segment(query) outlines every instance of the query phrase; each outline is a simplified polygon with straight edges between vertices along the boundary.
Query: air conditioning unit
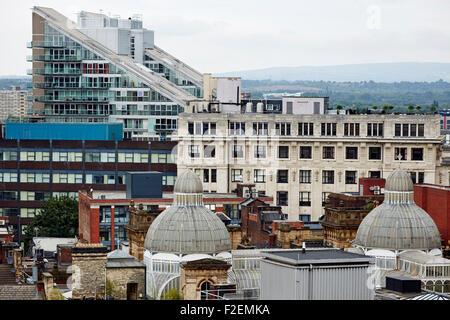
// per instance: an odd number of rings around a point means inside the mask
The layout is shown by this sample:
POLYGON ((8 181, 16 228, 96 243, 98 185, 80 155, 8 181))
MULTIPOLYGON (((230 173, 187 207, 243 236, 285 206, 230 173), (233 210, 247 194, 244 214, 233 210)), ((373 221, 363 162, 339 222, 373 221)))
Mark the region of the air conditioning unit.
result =
POLYGON ((6 221, 4 220, 0 220, 0 225, 5 225, 6 223, 6 221))
POLYGON ((374 194, 377 195, 381 194, 380 193, 380 186, 374 186, 373 191, 374 189, 374 194))

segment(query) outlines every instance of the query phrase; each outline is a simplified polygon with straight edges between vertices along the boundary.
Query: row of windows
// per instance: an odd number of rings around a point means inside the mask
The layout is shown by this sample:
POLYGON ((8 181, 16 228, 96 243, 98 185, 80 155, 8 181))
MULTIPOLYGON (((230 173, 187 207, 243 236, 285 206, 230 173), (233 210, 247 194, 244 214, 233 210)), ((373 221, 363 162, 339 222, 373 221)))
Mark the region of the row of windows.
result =
MULTIPOLYGON (((322 184, 335 184, 335 170, 322 170, 322 184)), ((311 181, 312 171, 310 170, 299 170, 299 176, 298 180, 300 184, 311 184, 312 180, 311 181)), ((289 170, 281 169, 277 170, 276 183, 289 183, 289 170)), ((254 169, 254 183, 266 183, 266 169, 254 169)), ((351 170, 345 170, 345 184, 357 184, 357 171, 351 170)), ((231 176, 232 182, 243 183, 243 169, 231 169, 231 176)), ((424 172, 410 172, 411 178, 414 183, 424 183, 424 172)), ((369 174, 371 178, 381 178, 381 171, 371 171, 369 174)))
POLYGON ((202 180, 202 171, 203 173, 203 182, 206 183, 216 183, 217 181, 217 169, 194 169, 194 171, 202 180))
MULTIPOLYGON (((86 162, 116 163, 116 152, 85 152, 86 162)), ((117 155, 117 161, 120 163, 148 163, 148 154, 144 153, 127 153, 119 152, 117 155)), ((52 162, 83 162, 83 152, 53 152, 52 162)), ((50 161, 50 152, 21 151, 20 154, 20 161, 42 161, 46 162, 50 161)), ((175 163, 175 162, 171 154, 152 153, 151 156, 152 163, 175 163)), ((18 152, 14 151, 0 151, 0 161, 17 161, 18 152)))
MULTIPOLYGON (((202 122, 188 122, 188 133, 191 135, 204 135, 208 128, 208 123, 204 122, 202 128, 202 122)), ((300 122, 297 125, 297 136, 314 136, 314 123, 300 122)), ((246 129, 246 122, 230 122, 228 128, 229 135, 245 135, 246 129)), ((292 132, 291 133, 292 124, 289 122, 277 122, 275 125, 275 134, 281 136, 291 136, 292 132)), ((322 136, 337 136, 337 123, 321 123, 320 126, 322 136)), ((344 136, 360 136, 360 123, 344 123, 344 136)), ((383 136, 383 123, 367 123, 367 136, 383 136)), ((268 135, 268 122, 253 122, 252 125, 253 130, 252 135, 268 135)), ((207 134, 216 135, 216 125, 214 122, 214 130, 207 134)), ((423 137, 423 129, 424 125, 420 124, 419 132, 421 132, 423 137)))
MULTIPOLYGON (((53 183, 82 184, 83 177, 82 174, 62 173, 53 173, 53 183)), ((50 173, 20 173, 20 182, 25 183, 50 183, 50 173)), ((86 184, 115 184, 115 176, 110 174, 109 175, 95 174, 86 174, 86 184)), ((17 173, 0 172, 0 182, 6 182, 15 183, 19 182, 17 173)), ((168 176, 164 175, 162 178, 162 184, 165 186, 172 186, 175 184, 176 176, 168 176)), ((118 175, 118 179, 117 184, 125 184, 125 175, 118 175)), ((32 200, 47 200, 40 197, 35 199, 29 199, 32 200)), ((9 200, 7 199, 1 199, 1 195, 0 200, 9 200)))
MULTIPOLYGON (((369 160, 381 160, 382 156, 382 151, 381 147, 368 147, 368 156, 369 160)), ((358 160, 359 147, 345 147, 345 160, 358 160)), ((334 146, 324 146, 322 149, 322 159, 333 160, 336 158, 334 146)), ((299 146, 299 159, 312 159, 312 146, 299 146)), ((267 146, 257 145, 259 146, 254 146, 254 159, 262 159, 267 157, 267 146)), ((231 154, 232 158, 244 158, 244 146, 240 145, 232 145, 231 154)), ((423 161, 423 148, 410 148, 411 160, 416 161, 423 161)), ((201 158, 200 145, 188 145, 188 154, 190 158, 201 158)), ((203 158, 215 158, 216 153, 214 145, 204 145, 203 150, 203 158)), ((394 160, 407 160, 408 148, 395 148, 394 160)), ((278 146, 278 159, 289 159, 289 146, 278 146)))

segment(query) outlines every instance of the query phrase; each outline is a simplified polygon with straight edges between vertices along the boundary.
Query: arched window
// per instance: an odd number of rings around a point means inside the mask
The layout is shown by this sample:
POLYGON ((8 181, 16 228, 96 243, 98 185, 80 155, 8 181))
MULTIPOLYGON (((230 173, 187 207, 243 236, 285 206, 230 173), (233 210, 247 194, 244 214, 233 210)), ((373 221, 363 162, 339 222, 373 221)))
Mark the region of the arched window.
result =
POLYGON ((212 298, 208 296, 210 288, 211 288, 212 283, 208 281, 203 281, 200 286, 201 296, 201 300, 207 300, 212 298))

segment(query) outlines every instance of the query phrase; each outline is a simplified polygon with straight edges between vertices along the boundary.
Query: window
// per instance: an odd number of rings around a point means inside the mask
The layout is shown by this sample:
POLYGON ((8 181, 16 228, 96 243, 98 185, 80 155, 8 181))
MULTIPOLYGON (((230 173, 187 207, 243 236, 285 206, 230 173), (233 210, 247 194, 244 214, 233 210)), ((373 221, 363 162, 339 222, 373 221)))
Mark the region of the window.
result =
POLYGON ((311 192, 300 192, 299 195, 299 206, 307 206, 307 207, 311 206, 311 192))
POLYGON ((358 158, 358 147, 346 147, 346 159, 349 160, 357 160, 358 158))
POLYGON ((335 123, 321 123, 321 135, 324 136, 336 136, 336 130, 337 124, 335 123))
POLYGON ((369 171, 369 177, 372 178, 380 179, 381 177, 381 171, 369 171))
POLYGON ((303 222, 309 222, 311 221, 311 217, 310 215, 306 215, 300 214, 299 216, 299 220, 303 222))
POLYGON ((254 182, 257 183, 265 183, 265 169, 255 169, 254 172, 254 182))
POLYGON ((231 169, 231 176, 232 182, 243 182, 243 170, 241 169, 231 169))
POLYGON ((217 169, 211 169, 211 183, 217 183, 217 169))
POLYGON ((334 184, 334 171, 332 170, 324 170, 322 173, 322 183, 325 184, 334 184))
POLYGON ((268 135, 268 123, 266 122, 254 122, 253 125, 253 135, 268 135))
MULTIPOLYGON (((86 162, 100 162, 100 153, 92 152, 87 152, 86 155, 86 162)), ((61 160, 61 156, 60 154, 60 158, 61 160)))
POLYGON ((417 136, 417 124, 411 124, 410 127, 410 136, 414 136, 413 137, 417 136))
POLYGON ((284 191, 278 191, 277 194, 277 205, 280 206, 287 206, 288 204, 288 192, 284 191))
POLYGON ((369 147, 369 160, 381 160, 381 147, 369 147))
POLYGON ((404 161, 408 160, 407 159, 407 148, 395 148, 395 152, 394 156, 395 160, 404 161))
POLYGON ((215 158, 215 146, 213 145, 205 145, 204 148, 204 158, 215 158))
POLYGON ((383 124, 381 123, 368 123, 367 126, 367 136, 383 136, 383 124))
POLYGON ((299 183, 311 184, 311 170, 300 170, 299 175, 299 183))
POLYGON ((300 146, 300 159, 312 159, 312 147, 310 146, 300 146))
POLYGON ((278 158, 281 159, 288 159, 289 157, 289 146, 279 146, 278 149, 278 158))
POLYGON ((334 147, 333 147, 327 146, 329 147, 323 147, 323 159, 334 159, 335 155, 334 157, 334 147))
POLYGON ((243 146, 239 145, 233 145, 232 148, 232 154, 233 158, 243 158, 243 146))
POLYGON ((199 158, 200 156, 200 147, 197 145, 189 145, 188 148, 188 152, 190 157, 193 158, 199 158))
POLYGON ((15 151, 0 151, 0 161, 17 161, 18 155, 19 154, 15 151))
POLYGON ((275 127, 276 131, 276 135, 285 136, 290 136, 291 134, 291 125, 290 123, 286 123, 282 122, 284 123, 276 123, 275 127))
POLYGON ((194 123, 190 122, 188 122, 188 134, 190 135, 194 135, 194 123))
POLYGON ((395 124, 395 135, 396 137, 401 135, 401 124, 395 124))
POLYGON ((254 157, 257 158, 266 158, 266 146, 255 146, 254 151, 254 157))
POLYGON ((419 124, 418 127, 418 135, 419 137, 423 137, 424 135, 424 124, 419 124))
POLYGON ((278 170, 277 173, 277 183, 288 183, 288 170, 278 170))
POLYGON ((313 123, 298 123, 298 135, 301 136, 313 136, 314 134, 314 127, 313 123))
POLYGON ((229 134, 232 135, 245 135, 245 122, 230 122, 229 125, 229 134))
POLYGON ((208 183, 209 183, 209 169, 204 169, 203 172, 203 182, 208 183))
POLYGON ((402 136, 408 136, 409 130, 409 125, 407 124, 403 124, 402 127, 402 136))
POLYGON ((345 174, 345 183, 348 184, 356 184, 357 182, 357 171, 346 171, 345 174))
POLYGON ((329 193, 327 192, 322 192, 322 206, 325 206, 328 198, 329 193))
POLYGON ((203 135, 216 135, 216 123, 203 122, 203 135))
POLYGON ((411 159, 414 161, 423 161, 423 148, 412 148, 411 151, 411 159))
POLYGON ((418 172, 418 183, 424 183, 424 172, 418 172))
POLYGON ((359 123, 344 123, 344 136, 359 136, 359 123))

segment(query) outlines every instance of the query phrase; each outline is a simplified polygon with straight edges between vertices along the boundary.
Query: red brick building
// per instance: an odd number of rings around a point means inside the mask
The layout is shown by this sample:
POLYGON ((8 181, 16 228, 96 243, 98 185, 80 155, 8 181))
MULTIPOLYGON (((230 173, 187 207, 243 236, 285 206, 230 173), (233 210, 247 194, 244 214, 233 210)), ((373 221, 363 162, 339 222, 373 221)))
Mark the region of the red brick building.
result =
MULTIPOLYGON (((164 193, 162 198, 149 199, 126 199, 126 191, 95 191, 92 193, 85 191, 80 191, 78 196, 79 202, 79 236, 80 240, 88 243, 101 243, 113 250, 117 247, 120 242, 128 240, 126 229, 128 222, 128 210, 131 200, 138 206, 142 204, 144 209, 152 212, 161 211, 171 205, 173 201, 173 193, 164 193)), ((239 205, 248 199, 232 194, 205 193, 203 199, 205 206, 215 212, 223 212, 235 222, 239 221, 240 217, 239 205)), ((273 197, 265 197, 261 200, 272 203, 273 197)))
POLYGON ((250 198, 241 204, 241 211, 242 231, 243 237, 248 238, 252 245, 259 246, 264 244, 273 245, 275 244, 276 238, 275 234, 272 229, 272 222, 275 220, 279 220, 283 219, 281 207, 271 206, 266 203, 263 199, 258 198, 254 199, 250 198))
POLYGON ((428 184, 416 184, 414 187, 414 199, 415 203, 427 212, 432 218, 440 231, 441 237, 445 244, 445 246, 450 246, 450 187, 428 184))

